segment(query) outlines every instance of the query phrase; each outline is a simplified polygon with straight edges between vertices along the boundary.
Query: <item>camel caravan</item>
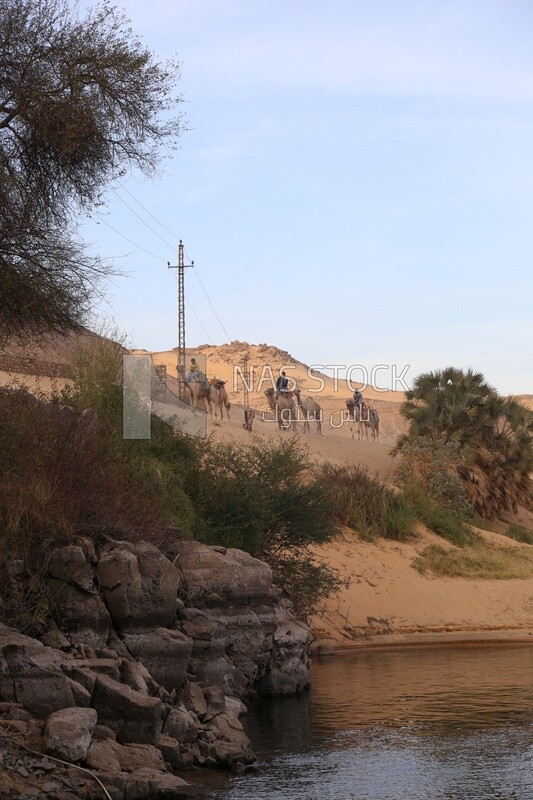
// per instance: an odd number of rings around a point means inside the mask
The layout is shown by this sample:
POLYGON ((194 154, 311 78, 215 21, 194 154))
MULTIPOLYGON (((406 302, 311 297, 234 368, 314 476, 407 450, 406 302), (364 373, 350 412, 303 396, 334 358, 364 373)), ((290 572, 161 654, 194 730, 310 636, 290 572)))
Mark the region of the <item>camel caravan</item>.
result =
MULTIPOLYGON (((276 390, 269 388, 265 392, 270 410, 274 412, 280 430, 295 431, 297 422, 303 421, 303 433, 311 433, 311 423, 315 423, 317 435, 321 435, 323 414, 321 407, 315 399, 310 397, 302 398, 300 388, 292 390, 286 389, 276 390)), ((364 401, 358 402, 352 398, 346 401, 347 414, 346 418, 350 425, 351 437, 355 440, 355 431, 357 431, 358 439, 369 438, 373 441, 379 441, 379 426, 380 420, 378 410, 364 401)))
MULTIPOLYGON (((317 435, 322 435, 323 410, 314 397, 302 397, 301 390, 296 386, 290 389, 287 375, 282 371, 276 382, 276 386, 268 388, 265 393, 270 411, 274 413, 280 431, 297 431, 297 423, 303 423, 304 435, 315 429, 317 435)), ((217 424, 218 416, 222 422, 225 410, 227 419, 230 419, 230 402, 224 381, 214 378, 209 381, 193 357, 187 373, 182 372, 181 379, 186 391, 189 405, 205 412, 209 411, 211 419, 217 424)), ((380 418, 376 408, 366 403, 359 391, 355 391, 353 398, 346 400, 346 410, 343 415, 343 420, 349 423, 352 439, 355 439, 355 431, 359 440, 364 438, 379 441, 379 428, 380 418)), ((255 412, 246 406, 244 428, 251 431, 255 412)))

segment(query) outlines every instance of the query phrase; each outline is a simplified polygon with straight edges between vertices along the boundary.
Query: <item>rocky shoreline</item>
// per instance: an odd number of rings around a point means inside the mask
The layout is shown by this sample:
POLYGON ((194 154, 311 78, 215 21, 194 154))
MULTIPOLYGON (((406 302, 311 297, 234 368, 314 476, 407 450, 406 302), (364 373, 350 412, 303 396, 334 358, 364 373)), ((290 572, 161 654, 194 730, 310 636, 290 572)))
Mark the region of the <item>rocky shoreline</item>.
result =
MULTIPOLYGON (((246 702, 253 697, 295 694, 308 688, 310 630, 293 616, 292 607, 273 583, 269 566, 243 552, 175 538, 165 552, 146 542, 129 543, 100 535, 97 542, 85 538, 50 552, 43 581, 58 625, 50 625, 35 638, 0 624, 0 798, 4 800, 49 798, 55 800, 110 797, 114 800, 204 797, 210 792, 179 777, 180 771, 204 768, 244 769, 256 760, 239 718, 246 712, 246 702)), ((12 592, 23 592, 31 580, 24 563, 14 560, 9 566, 12 592)))

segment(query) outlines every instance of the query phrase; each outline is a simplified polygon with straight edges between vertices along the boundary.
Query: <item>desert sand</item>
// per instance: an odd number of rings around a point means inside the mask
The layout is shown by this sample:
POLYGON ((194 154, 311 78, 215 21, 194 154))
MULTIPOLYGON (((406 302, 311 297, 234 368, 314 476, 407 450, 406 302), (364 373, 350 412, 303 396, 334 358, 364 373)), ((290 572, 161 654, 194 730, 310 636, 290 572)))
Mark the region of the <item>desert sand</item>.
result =
MULTIPOLYGON (((324 650, 376 646, 422 645, 451 642, 498 641, 533 641, 533 580, 473 580, 420 575, 412 566, 413 559, 431 542, 450 547, 446 542, 420 526, 419 537, 409 544, 381 540, 371 543, 361 540, 354 531, 346 530, 322 551, 328 562, 339 569, 348 583, 337 595, 329 599, 311 621, 315 639, 314 648, 324 650)), ((230 420, 206 420, 206 432, 217 441, 231 440, 242 442, 284 438, 291 434, 279 431, 263 392, 272 383, 261 379, 271 366, 275 379, 281 367, 288 366, 287 374, 295 378, 304 396, 323 379, 323 390, 314 395, 324 410, 323 435, 305 434, 301 422, 296 433, 308 449, 312 459, 341 464, 360 463, 387 482, 393 482, 396 463, 390 451, 406 424, 400 414, 403 393, 364 387, 364 397, 379 411, 381 422, 380 442, 354 438, 348 424, 338 425, 351 392, 343 381, 337 387, 330 377, 309 374, 307 366, 276 347, 235 342, 221 347, 207 346, 196 348, 187 355, 205 355, 207 376, 225 380, 231 404, 230 420), (244 430, 243 380, 234 380, 236 367, 243 367, 245 355, 254 369, 254 383, 249 395, 249 404, 256 412, 252 432, 244 430)), ((45 390, 63 380, 64 366, 70 347, 62 346, 55 361, 52 341, 38 358, 18 361, 15 354, 0 355, 0 382, 6 384, 15 376, 18 382, 45 390)), ((175 350, 151 353, 154 365, 166 366, 168 391, 177 393, 175 350)), ((510 518, 491 525, 492 532, 480 532, 496 546, 533 547, 516 543, 502 535, 510 518)), ((533 513, 521 510, 515 521, 533 530, 533 513)), ((532 408, 533 395, 525 395, 519 399, 532 408)))

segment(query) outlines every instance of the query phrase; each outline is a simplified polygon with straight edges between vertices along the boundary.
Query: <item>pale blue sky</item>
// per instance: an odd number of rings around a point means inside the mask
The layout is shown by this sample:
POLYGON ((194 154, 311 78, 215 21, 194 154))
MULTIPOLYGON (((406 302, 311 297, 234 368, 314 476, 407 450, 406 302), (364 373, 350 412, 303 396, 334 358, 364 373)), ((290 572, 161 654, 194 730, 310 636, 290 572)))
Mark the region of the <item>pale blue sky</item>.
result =
POLYGON ((111 283, 104 311, 112 313, 134 346, 164 350, 176 345, 176 283, 165 263, 176 263, 177 239, 181 237, 218 312, 220 325, 194 275, 187 271, 187 346, 236 340, 277 345, 302 361, 318 364, 409 364, 411 381, 419 372, 449 365, 479 369, 503 393, 533 392, 532 360, 533 234, 533 3, 528 0, 365 0, 321 0, 125 0, 121 5, 148 47, 163 58, 177 53, 182 63, 180 85, 189 127, 158 181, 129 180, 110 194, 107 212, 85 225, 84 234, 103 255, 119 257, 116 263, 132 274, 111 283), (154 234, 125 204, 161 235, 154 234))

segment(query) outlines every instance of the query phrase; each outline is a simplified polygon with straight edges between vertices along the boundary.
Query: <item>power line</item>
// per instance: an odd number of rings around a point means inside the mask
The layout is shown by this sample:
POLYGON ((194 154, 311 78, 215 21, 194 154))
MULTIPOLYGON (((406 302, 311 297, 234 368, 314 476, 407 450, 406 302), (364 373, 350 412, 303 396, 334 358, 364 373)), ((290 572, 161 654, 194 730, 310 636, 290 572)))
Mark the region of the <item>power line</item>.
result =
POLYGON ((121 185, 121 189, 122 189, 143 209, 152 219, 172 236, 176 239, 180 238, 152 214, 124 185, 121 185))
POLYGON ((131 207, 118 193, 114 188, 112 190, 119 200, 155 235, 169 247, 174 247, 170 244, 155 230, 138 214, 131 207))
POLYGON ((210 343, 210 344, 215 345, 212 339, 202 323, 190 301, 187 298, 186 303, 187 307, 191 310, 197 321, 210 343))
POLYGON ((112 225, 105 220, 99 213, 95 214, 100 218, 101 221, 117 234, 132 244, 137 248, 141 250, 155 258, 159 260, 164 261, 162 257, 155 254, 143 247, 126 236, 119 231, 112 225))
POLYGON ((218 313, 212 302, 200 276, 196 268, 194 273, 210 306, 224 333, 227 338, 228 342, 231 342, 231 338, 225 327, 222 322, 218 313))
POLYGON ((211 308, 223 331, 229 342, 231 341, 231 338, 225 327, 222 322, 219 315, 214 306, 209 295, 201 278, 197 267, 195 267, 194 273, 211 308))
MULTIPOLYGON (((198 271, 198 267, 196 265, 194 271, 197 280, 216 318, 229 343, 231 338, 222 321, 210 297, 198 271)), ((173 247, 138 214, 130 206, 118 193, 115 189, 111 189, 117 197, 146 227, 164 243, 169 247, 173 247)), ((157 219, 125 186, 121 185, 121 188, 158 224, 169 233, 176 238, 178 238, 175 233, 157 219)), ((106 222, 110 227, 130 242, 136 244, 119 232, 106 222)), ((152 255, 154 255, 142 247, 139 248, 152 255)), ((206 334, 208 334, 200 323, 206 334)), ((186 257, 189 258, 188 252, 186 257)))

